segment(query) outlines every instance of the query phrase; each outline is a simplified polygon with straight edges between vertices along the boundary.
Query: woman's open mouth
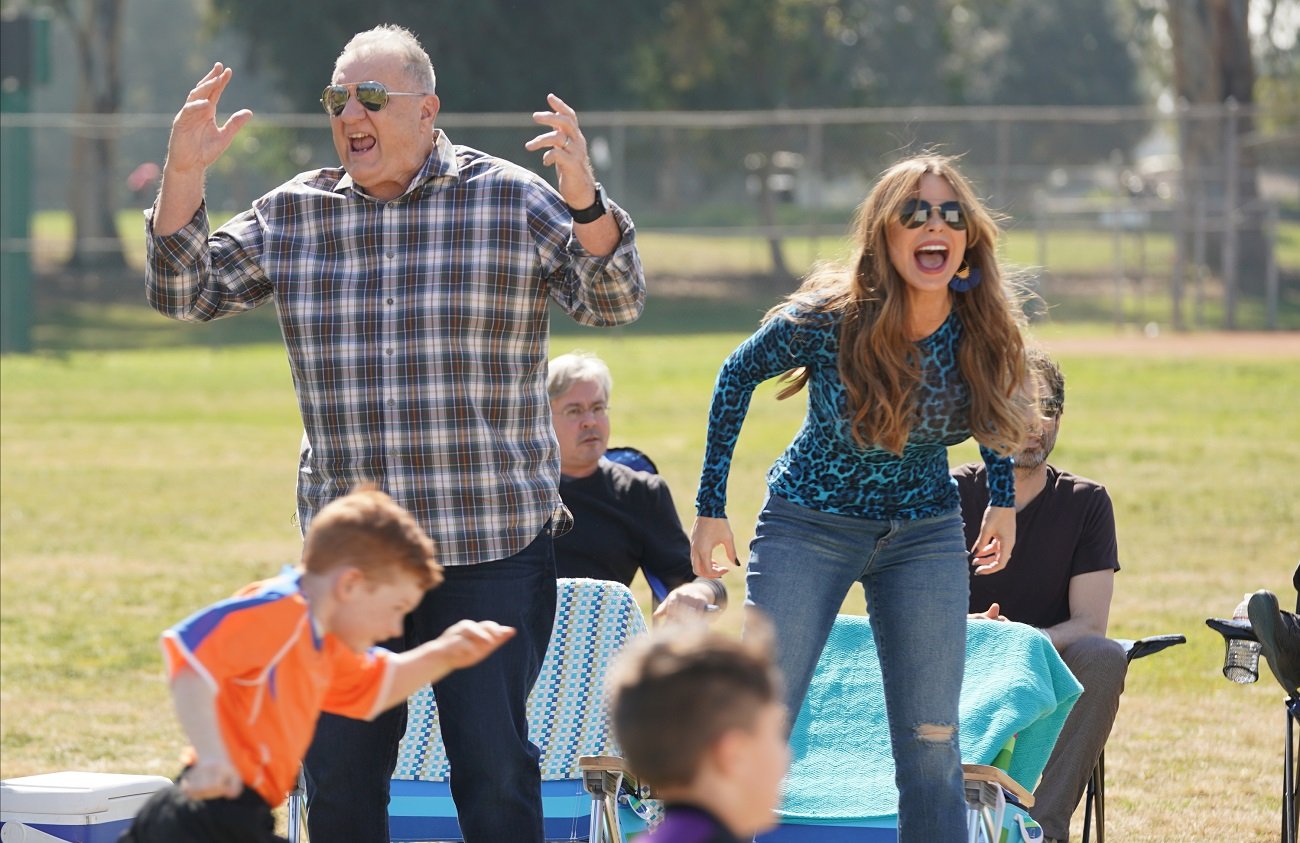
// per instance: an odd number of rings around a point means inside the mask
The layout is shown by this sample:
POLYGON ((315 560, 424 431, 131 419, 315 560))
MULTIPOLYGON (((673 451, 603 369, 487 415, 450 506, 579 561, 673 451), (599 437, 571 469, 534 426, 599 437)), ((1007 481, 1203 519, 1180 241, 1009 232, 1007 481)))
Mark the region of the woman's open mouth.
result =
POLYGON ((946 245, 932 243, 920 246, 915 253, 915 259, 917 264, 923 272, 934 273, 941 271, 948 261, 948 249, 946 245))

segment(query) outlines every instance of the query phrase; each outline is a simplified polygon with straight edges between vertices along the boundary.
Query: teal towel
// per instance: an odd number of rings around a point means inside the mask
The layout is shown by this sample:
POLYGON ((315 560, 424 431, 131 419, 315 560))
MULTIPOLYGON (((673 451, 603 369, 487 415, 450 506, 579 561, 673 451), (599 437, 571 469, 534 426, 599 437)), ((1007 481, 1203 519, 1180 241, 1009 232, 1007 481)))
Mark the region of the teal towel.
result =
MULTIPOLYGON (((829 824, 895 817, 898 799, 878 660, 867 617, 840 616, 836 621, 791 736, 793 760, 784 788, 783 819, 808 824, 829 824)), ((1062 661, 1048 638, 1036 629, 1019 623, 973 620, 968 623, 967 656, 960 706, 960 740, 963 762, 989 764, 1012 736, 1018 736, 1008 774, 1029 789, 1035 786, 1068 713, 1082 689, 1062 661)))

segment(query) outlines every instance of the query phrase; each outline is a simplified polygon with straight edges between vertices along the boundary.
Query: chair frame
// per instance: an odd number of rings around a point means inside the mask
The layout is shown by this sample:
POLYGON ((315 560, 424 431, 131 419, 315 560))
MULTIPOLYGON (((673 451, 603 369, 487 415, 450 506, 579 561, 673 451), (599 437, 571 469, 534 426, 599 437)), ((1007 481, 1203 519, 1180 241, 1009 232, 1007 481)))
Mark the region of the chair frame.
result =
MULTIPOLYGON (((1099 754, 1086 788, 1085 797, 1085 809, 1081 843, 1089 843, 1095 815, 1096 839, 1097 843, 1105 843, 1105 765, 1104 747, 1099 754)), ((1161 651, 1169 647, 1185 643, 1186 637, 1180 634, 1173 634, 1148 637, 1136 640, 1114 639, 1125 648, 1126 664, 1161 651)))
POLYGON ((984 841, 995 841, 999 840, 1006 802, 1006 793, 1010 793, 1024 808, 1031 808, 1035 801, 1033 795, 1001 769, 990 765, 962 764, 962 770, 967 806, 968 828, 968 843, 980 843, 982 831, 984 841))

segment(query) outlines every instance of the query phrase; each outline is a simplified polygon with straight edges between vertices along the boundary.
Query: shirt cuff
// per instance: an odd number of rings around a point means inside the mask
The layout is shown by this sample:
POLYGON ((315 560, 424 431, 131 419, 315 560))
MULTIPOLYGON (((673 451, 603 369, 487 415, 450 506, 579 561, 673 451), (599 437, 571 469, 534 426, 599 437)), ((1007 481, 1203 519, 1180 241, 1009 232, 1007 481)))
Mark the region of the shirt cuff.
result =
POLYGON ((159 263, 175 269, 181 269, 194 266, 207 254, 208 220, 206 212, 206 199, 200 203, 191 219, 180 230, 168 235, 157 235, 154 230, 154 207, 145 209, 147 258, 150 264, 159 263))
POLYGON ((720 609, 724 609, 728 603, 728 593, 725 586, 721 580, 702 577, 697 577, 694 582, 705 584, 712 590, 713 594, 712 603, 720 609))

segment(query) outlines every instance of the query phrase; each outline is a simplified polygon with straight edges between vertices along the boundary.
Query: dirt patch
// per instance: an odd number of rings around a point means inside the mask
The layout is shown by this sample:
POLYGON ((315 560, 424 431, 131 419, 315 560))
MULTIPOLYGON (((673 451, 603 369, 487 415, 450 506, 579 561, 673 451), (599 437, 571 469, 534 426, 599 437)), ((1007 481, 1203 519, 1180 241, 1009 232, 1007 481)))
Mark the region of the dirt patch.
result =
POLYGON ((1152 337, 1135 330, 1108 337, 1103 336, 1086 338, 1044 339, 1043 344, 1053 354, 1075 354, 1154 355, 1174 357, 1213 356, 1269 356, 1300 360, 1300 332, 1162 332, 1152 337))

